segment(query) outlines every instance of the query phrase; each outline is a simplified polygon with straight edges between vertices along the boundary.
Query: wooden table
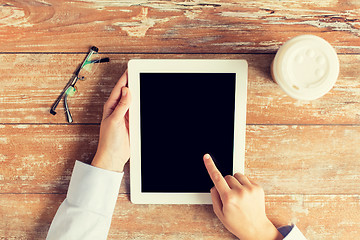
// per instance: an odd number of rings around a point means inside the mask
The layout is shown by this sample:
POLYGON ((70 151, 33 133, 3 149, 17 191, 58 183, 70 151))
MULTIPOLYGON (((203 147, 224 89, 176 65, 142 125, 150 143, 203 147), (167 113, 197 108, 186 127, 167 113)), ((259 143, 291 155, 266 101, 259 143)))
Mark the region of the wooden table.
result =
MULTIPOLYGON (((58 206, 65 198, 75 159, 90 163, 97 147, 102 107, 115 83, 126 68, 128 60, 134 58, 195 58, 246 59, 249 64, 246 155, 246 173, 265 188, 267 213, 276 226, 295 222, 308 239, 360 239, 360 233, 360 65, 360 0, 298 1, 294 0, 274 1, 196 0, 192 1, 92 0, 66 1, 62 0, 12 1, 0 0, 0 71, 1 81, 0 108, 0 239, 44 239, 58 206), (324 38, 334 46, 340 59, 340 76, 334 88, 322 98, 312 101, 300 101, 290 98, 270 78, 269 67, 276 51, 285 41, 300 34, 313 34, 324 38), (110 57, 111 62, 99 66, 93 78, 77 84, 80 93, 68 102, 75 122, 68 125, 61 102, 57 116, 49 115, 50 107, 92 44, 99 47, 101 54, 110 57)), ((222 225, 213 213, 210 205, 132 205, 129 200, 129 173, 127 165, 108 239, 235 239, 222 225)))

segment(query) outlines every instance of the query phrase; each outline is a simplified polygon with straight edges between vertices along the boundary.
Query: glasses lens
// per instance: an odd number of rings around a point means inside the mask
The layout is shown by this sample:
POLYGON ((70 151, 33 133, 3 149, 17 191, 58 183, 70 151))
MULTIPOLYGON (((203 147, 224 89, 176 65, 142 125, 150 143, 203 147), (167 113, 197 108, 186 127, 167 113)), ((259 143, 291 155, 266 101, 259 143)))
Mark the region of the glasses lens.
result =
POLYGON ((96 52, 94 52, 90 55, 88 55, 84 62, 82 67, 79 72, 79 76, 78 74, 80 80, 85 80, 91 77, 96 70, 99 64, 96 62, 101 59, 99 54, 96 52))
POLYGON ((70 97, 71 97, 77 94, 77 90, 76 87, 71 87, 73 86, 69 87, 66 91, 66 94, 70 97))

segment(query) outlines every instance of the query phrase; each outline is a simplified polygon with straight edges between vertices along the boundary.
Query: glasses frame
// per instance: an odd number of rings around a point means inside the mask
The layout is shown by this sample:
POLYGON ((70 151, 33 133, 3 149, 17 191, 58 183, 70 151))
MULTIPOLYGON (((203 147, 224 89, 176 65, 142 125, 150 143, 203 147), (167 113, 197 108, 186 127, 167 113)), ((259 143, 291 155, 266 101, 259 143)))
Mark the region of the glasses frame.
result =
POLYGON ((65 112, 67 119, 68 122, 70 123, 74 122, 70 112, 67 101, 68 95, 68 91, 71 87, 75 89, 75 85, 79 79, 81 80, 83 79, 79 77, 79 74, 82 68, 83 68, 88 64, 94 64, 104 62, 109 62, 110 60, 107 56, 107 58, 98 59, 90 61, 91 56, 95 53, 97 54, 98 52, 98 48, 94 46, 92 46, 89 51, 89 52, 83 61, 81 65, 77 68, 61 93, 53 104, 50 110, 51 115, 56 115, 56 111, 55 110, 63 97, 64 97, 64 104, 65 112))

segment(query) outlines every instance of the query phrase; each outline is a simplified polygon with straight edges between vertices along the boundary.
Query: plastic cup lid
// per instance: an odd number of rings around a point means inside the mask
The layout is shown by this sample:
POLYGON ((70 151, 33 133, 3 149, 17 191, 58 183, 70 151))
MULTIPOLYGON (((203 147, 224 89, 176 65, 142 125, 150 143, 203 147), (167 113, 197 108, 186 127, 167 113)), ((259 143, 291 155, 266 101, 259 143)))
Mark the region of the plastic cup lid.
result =
POLYGON ((275 57, 273 64, 273 73, 275 80, 284 91, 290 96, 296 99, 305 100, 313 100, 321 97, 331 90, 337 80, 339 72, 339 61, 335 50, 328 42, 318 36, 310 35, 300 35, 288 41, 280 48, 275 57))

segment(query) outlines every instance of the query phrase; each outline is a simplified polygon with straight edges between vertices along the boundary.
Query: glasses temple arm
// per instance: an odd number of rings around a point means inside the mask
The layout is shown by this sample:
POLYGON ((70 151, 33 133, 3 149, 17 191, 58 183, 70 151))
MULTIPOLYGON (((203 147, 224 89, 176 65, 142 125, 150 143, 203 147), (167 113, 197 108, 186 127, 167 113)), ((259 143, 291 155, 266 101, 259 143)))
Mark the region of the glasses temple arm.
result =
POLYGON ((104 58, 95 60, 93 60, 90 62, 88 63, 97 63, 110 62, 110 59, 108 57, 104 58))
POLYGON ((64 98, 64 103, 65 111, 67 118, 68 122, 70 123, 74 122, 73 121, 70 111, 68 107, 67 100, 67 95, 68 97, 67 93, 64 98))
POLYGON ((75 82, 76 84, 77 79, 77 75, 73 75, 72 77, 67 84, 52 106, 50 110, 50 112, 53 116, 54 115, 56 114, 55 110, 57 107, 62 98, 68 89, 69 87, 74 85, 75 82))

